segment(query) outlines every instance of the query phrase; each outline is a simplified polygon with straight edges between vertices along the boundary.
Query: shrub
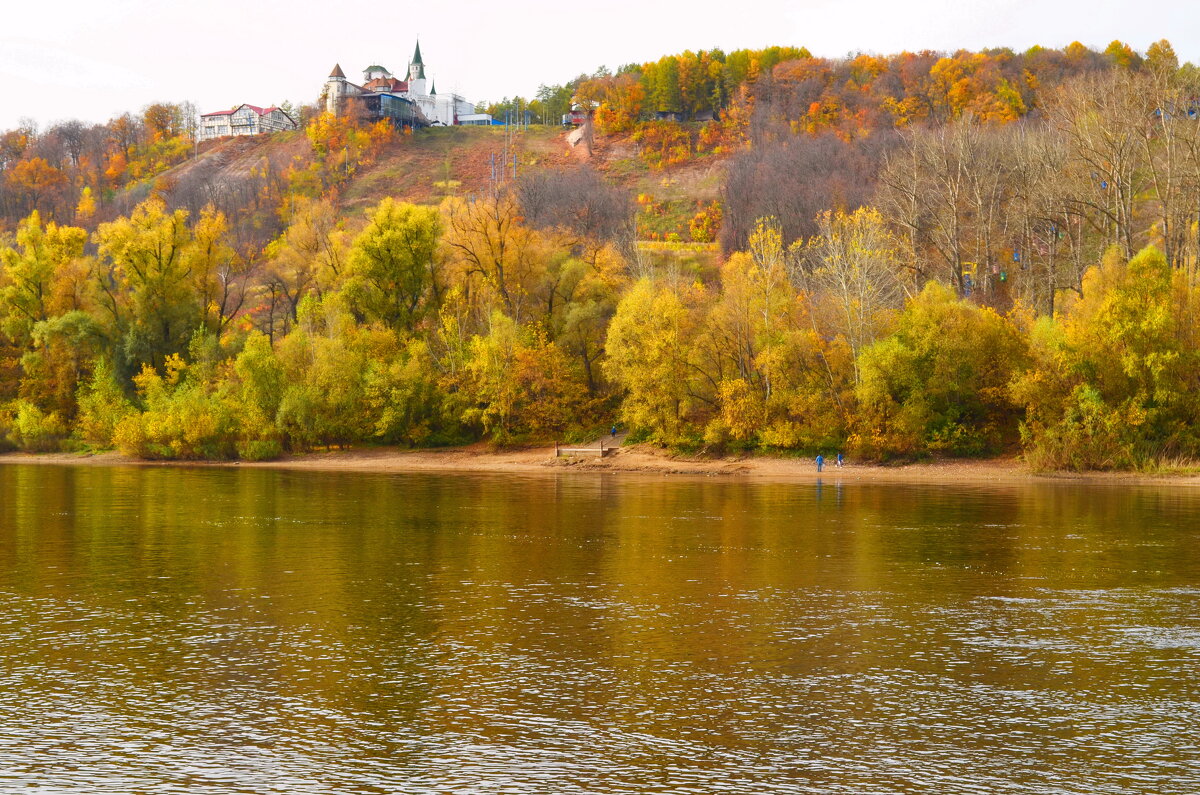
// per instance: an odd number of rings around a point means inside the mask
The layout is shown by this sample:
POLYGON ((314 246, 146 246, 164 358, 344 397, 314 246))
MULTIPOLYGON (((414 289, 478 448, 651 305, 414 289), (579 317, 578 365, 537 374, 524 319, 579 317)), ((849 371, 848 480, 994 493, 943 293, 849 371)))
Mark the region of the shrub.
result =
POLYGON ((248 461, 263 461, 270 460, 280 457, 283 451, 280 442, 276 440, 248 440, 237 443, 236 448, 238 458, 248 461))
POLYGON ((110 363, 105 359, 98 359, 95 364, 92 379, 80 388, 77 400, 79 409, 75 427, 76 436, 82 441, 104 448, 113 446, 117 426, 126 417, 136 412, 117 382, 110 363))
POLYGON ((68 426, 56 412, 46 413, 33 404, 26 401, 19 401, 16 406, 15 420, 10 431, 11 439, 19 448, 28 452, 48 452, 60 449, 69 432, 68 426))

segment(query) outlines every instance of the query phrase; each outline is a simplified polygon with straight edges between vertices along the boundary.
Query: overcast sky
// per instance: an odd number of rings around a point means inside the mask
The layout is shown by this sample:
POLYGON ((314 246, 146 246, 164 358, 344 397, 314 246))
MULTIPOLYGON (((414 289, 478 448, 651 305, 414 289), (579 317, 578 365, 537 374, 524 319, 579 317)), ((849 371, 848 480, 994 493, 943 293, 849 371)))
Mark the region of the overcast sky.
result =
POLYGON ((310 0, 208 0, 190 3, 140 0, 31 0, 6 4, 0 26, 0 129, 9 129, 25 116, 42 126, 72 117, 97 122, 156 101, 193 101, 203 113, 245 102, 262 105, 314 101, 335 61, 353 81, 372 62, 403 73, 419 35, 428 74, 442 91, 454 90, 473 101, 534 93, 540 83, 558 83, 605 65, 639 62, 688 49, 761 47, 774 44, 807 46, 816 55, 839 56, 858 51, 886 54, 902 50, 1045 46, 1060 47, 1075 40, 1101 48, 1117 37, 1142 52, 1154 41, 1168 37, 1181 59, 1200 63, 1200 10, 1185 0, 768 0, 713 2, 706 0, 608 0, 603 3, 541 0, 348 3, 310 0))

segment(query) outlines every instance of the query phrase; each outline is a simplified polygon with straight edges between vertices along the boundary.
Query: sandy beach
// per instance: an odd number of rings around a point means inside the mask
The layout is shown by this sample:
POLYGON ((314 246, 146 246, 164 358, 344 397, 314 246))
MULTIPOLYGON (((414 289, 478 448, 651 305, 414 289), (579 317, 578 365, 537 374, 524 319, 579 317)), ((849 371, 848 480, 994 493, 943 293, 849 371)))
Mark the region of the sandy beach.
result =
MULTIPOLYGON (((112 452, 93 454, 53 453, 9 453, 0 455, 0 463, 90 466, 193 466, 380 473, 428 472, 541 473, 623 473, 660 476, 706 477, 776 481, 804 481, 819 477, 813 460, 762 456, 711 458, 676 456, 648 445, 625 446, 604 457, 556 457, 554 448, 538 446, 498 450, 482 443, 466 447, 411 450, 391 448, 359 448, 292 455, 268 462, 198 461, 144 461, 112 452)), ((1149 474, 1133 472, 1032 473, 1017 458, 996 458, 982 460, 943 460, 895 465, 883 465, 850 461, 840 470, 827 462, 821 476, 849 481, 885 481, 955 483, 1003 483, 1065 481, 1119 484, 1141 484, 1200 485, 1200 474, 1149 474)))

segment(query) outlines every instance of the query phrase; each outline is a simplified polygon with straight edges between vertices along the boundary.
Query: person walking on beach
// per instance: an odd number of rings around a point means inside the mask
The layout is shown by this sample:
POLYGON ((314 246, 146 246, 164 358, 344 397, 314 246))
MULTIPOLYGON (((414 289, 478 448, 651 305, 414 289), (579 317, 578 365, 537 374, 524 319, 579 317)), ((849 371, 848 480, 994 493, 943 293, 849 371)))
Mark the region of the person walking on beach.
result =
POLYGON ((815 459, 817 468, 817 472, 819 473, 823 470, 824 459, 822 455, 818 454, 815 459))
POLYGON ((843 456, 841 452, 838 452, 836 459, 836 468, 843 468, 843 456))

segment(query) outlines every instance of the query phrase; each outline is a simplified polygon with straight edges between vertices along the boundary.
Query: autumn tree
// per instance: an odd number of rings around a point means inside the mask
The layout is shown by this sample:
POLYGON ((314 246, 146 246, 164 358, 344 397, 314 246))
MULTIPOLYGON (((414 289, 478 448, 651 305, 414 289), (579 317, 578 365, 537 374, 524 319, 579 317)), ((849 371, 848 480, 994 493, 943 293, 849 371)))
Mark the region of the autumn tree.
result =
POLYGON ((151 199, 137 206, 131 215, 99 226, 95 235, 100 259, 97 281, 101 304, 114 331, 122 340, 125 355, 129 361, 159 367, 163 366, 168 355, 184 351, 203 313, 193 280, 192 236, 187 224, 187 213, 181 209, 170 213, 160 200, 151 199))
POLYGON ((39 156, 16 163, 8 173, 8 181, 13 190, 24 197, 23 205, 33 211, 49 209, 58 193, 68 182, 67 176, 59 169, 39 156))
POLYGON ((702 319, 702 294, 693 287, 671 286, 643 279, 635 283, 619 304, 609 330, 607 345, 607 375, 623 390, 622 417, 629 426, 650 439, 666 444, 676 444, 696 435, 704 420, 717 406, 718 381, 697 366, 693 343, 702 319))
POLYGON ((931 283, 905 307, 892 334, 866 347, 859 356, 859 429, 854 443, 865 451, 882 457, 936 453, 979 455, 994 452, 1015 439, 1018 413, 1008 394, 1008 382, 1023 367, 1027 357, 1026 342, 1012 324, 991 309, 966 302, 942 285, 931 283))
POLYGON ((27 342, 34 324, 47 320, 60 309, 54 299, 58 281, 66 276, 66 271, 83 253, 87 235, 83 229, 49 223, 43 226, 39 214, 34 211, 19 227, 16 236, 16 247, 0 249, 0 263, 3 267, 5 285, 0 288, 0 317, 4 318, 3 330, 15 341, 27 342))
POLYGON ((911 275, 905 272, 898 258, 895 243, 879 211, 869 208, 860 208, 851 214, 840 211, 823 213, 818 219, 819 232, 808 241, 802 252, 801 280, 816 300, 831 309, 830 327, 847 340, 855 357, 888 327, 895 313, 902 309, 905 298, 913 293, 911 275))
POLYGON ((191 275, 200 309, 199 324, 219 337, 246 303, 250 273, 246 263, 229 244, 229 226, 225 215, 209 205, 202 210, 192 229, 192 242, 188 249, 186 266, 191 275))
POLYGON ((342 283, 349 246, 349 236, 345 229, 345 222, 330 199, 300 199, 291 205, 290 221, 282 234, 267 247, 267 259, 261 291, 267 309, 265 331, 273 338, 277 325, 285 334, 297 318, 300 301, 311 293, 322 294, 336 288, 342 283))
POLYGON ((349 253, 347 278, 344 289, 351 302, 366 319, 381 322, 396 330, 410 330, 429 307, 435 306, 442 287, 438 251, 441 235, 441 219, 436 208, 422 207, 385 198, 371 213, 368 225, 354 240, 349 253))
POLYGON ((498 305, 507 315, 520 324, 532 319, 535 307, 540 303, 536 294, 544 272, 546 253, 543 241, 521 222, 520 206, 514 195, 503 193, 497 196, 467 201, 454 198, 446 199, 442 209, 445 227, 443 242, 447 257, 468 298, 498 305))
POLYGON ((1197 355, 1197 315, 1200 310, 1200 293, 1185 273, 1172 269, 1162 253, 1151 246, 1126 263, 1116 249, 1085 276, 1081 294, 1066 302, 1058 316, 1040 318, 1032 334, 1033 367, 1013 381, 1013 396, 1027 410, 1023 431, 1027 458, 1036 468, 1101 469, 1154 466, 1159 459, 1200 454, 1200 439, 1195 430, 1200 419, 1200 359, 1197 355))

